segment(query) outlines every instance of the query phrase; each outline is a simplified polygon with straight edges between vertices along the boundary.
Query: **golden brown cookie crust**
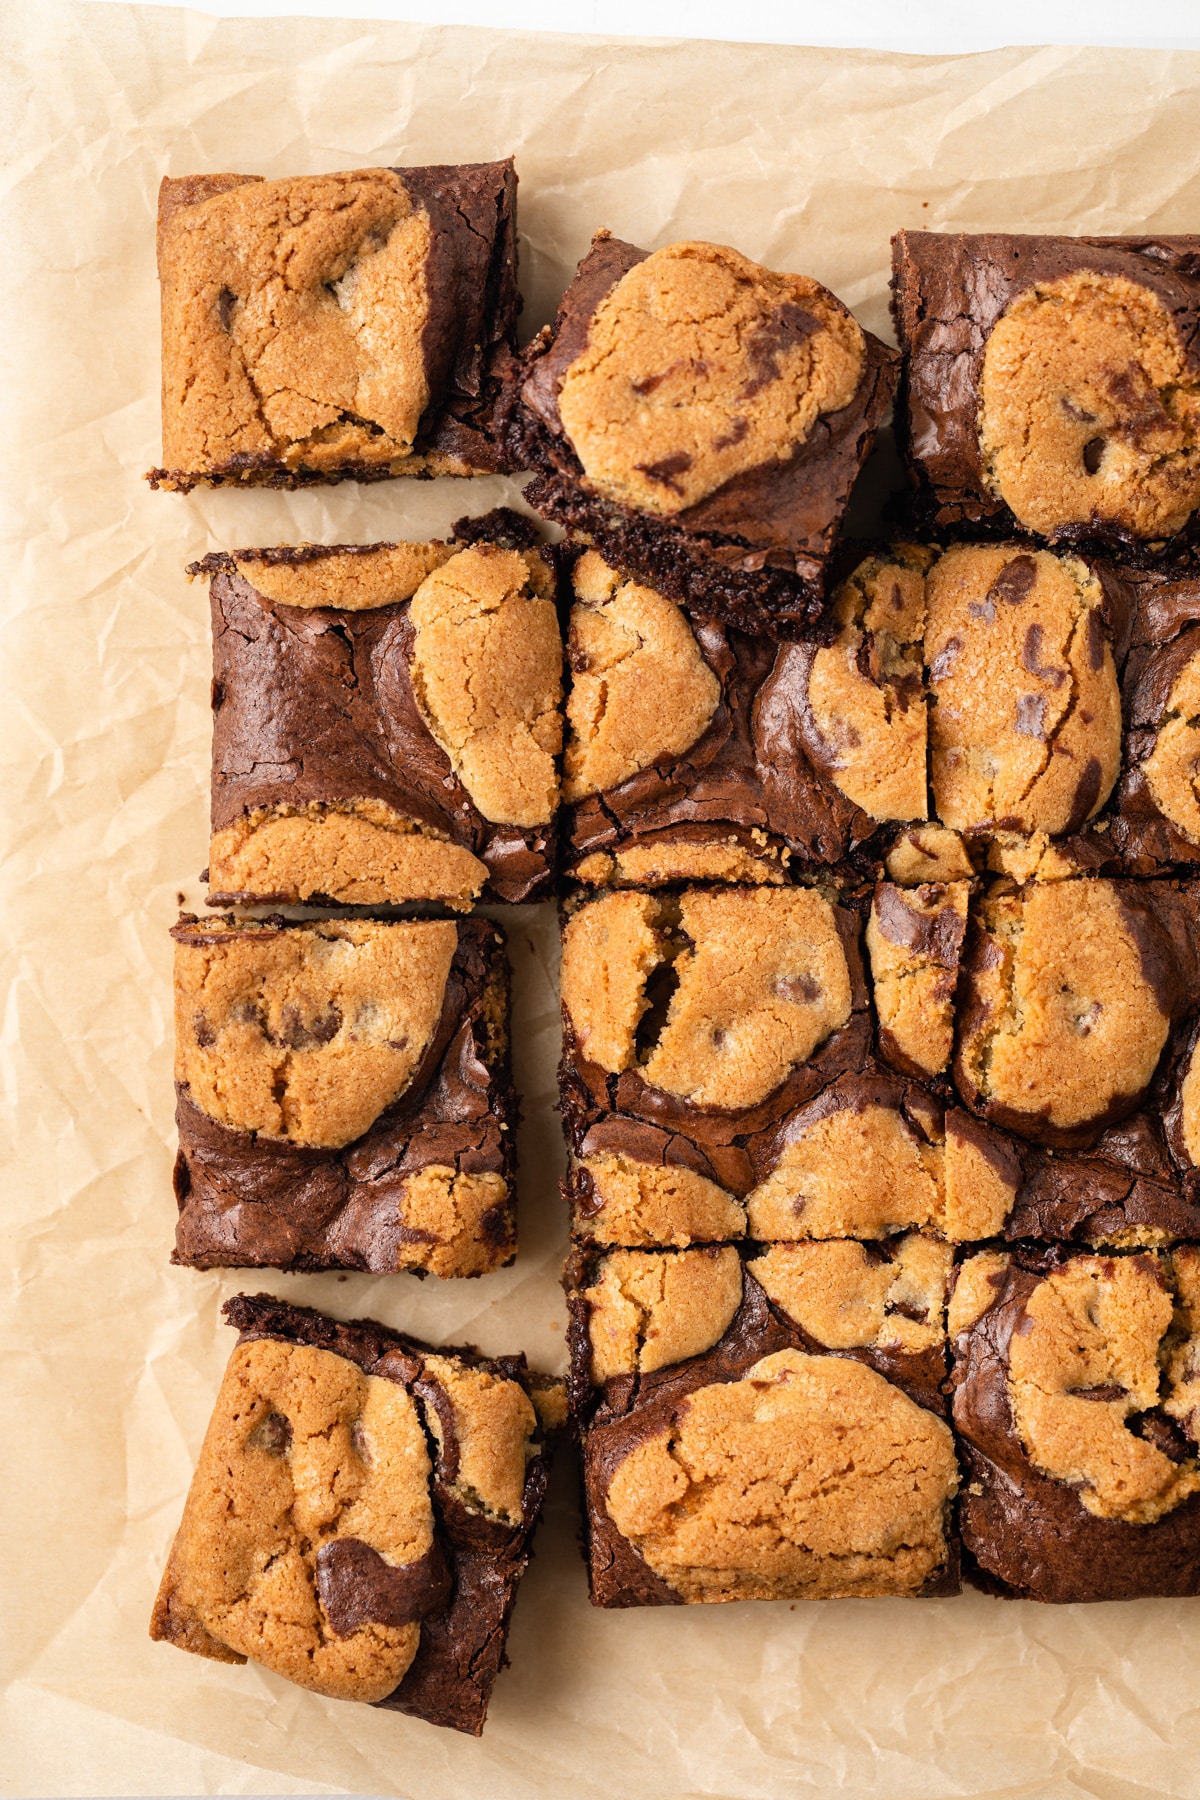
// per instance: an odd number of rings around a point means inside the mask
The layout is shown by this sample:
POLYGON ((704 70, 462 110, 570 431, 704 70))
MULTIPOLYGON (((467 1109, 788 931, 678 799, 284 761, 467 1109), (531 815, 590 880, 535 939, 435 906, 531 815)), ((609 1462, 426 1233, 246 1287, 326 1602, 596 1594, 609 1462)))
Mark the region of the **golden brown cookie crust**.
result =
POLYGON ((930 687, 930 773, 937 815, 957 831, 1001 826, 1014 831, 1055 833, 1078 828, 1104 804, 1120 771, 1121 711, 1115 664, 1103 625, 1104 594, 1099 580, 1080 559, 1002 546, 966 545, 950 549, 935 562, 926 580, 928 616, 924 648, 930 687))
POLYGON ((688 1397, 671 1423, 632 1450, 610 1480, 606 1504, 615 1525, 662 1578, 689 1603, 758 1598, 828 1598, 917 1593, 946 1562, 945 1510, 959 1483, 952 1440, 948 1427, 868 1367, 851 1359, 784 1350, 757 1362, 741 1380, 701 1388, 688 1397))
POLYGON ((440 901, 456 910, 469 911, 489 878, 486 865, 472 853, 372 797, 355 800, 276 805, 252 810, 210 837, 208 885, 214 894, 255 897, 271 902, 304 903, 319 895, 345 905, 395 904, 418 900, 440 901))
POLYGON ((583 1158, 579 1164, 591 1178, 595 1211, 589 1208, 586 1221, 587 1236, 598 1243, 634 1247, 664 1246, 685 1247, 693 1242, 725 1241, 745 1235, 745 1211, 735 1198, 715 1182, 684 1166, 665 1164, 647 1165, 621 1153, 583 1158))
POLYGON ((899 836, 885 858, 887 876, 896 886, 907 887, 970 880, 975 872, 960 834, 939 825, 915 826, 899 836))
POLYGON ((993 329, 985 347, 980 378, 980 448, 987 484, 1027 529, 1050 535, 1069 525, 1117 526, 1140 538, 1164 538, 1181 529, 1200 500, 1200 387, 1168 309, 1150 289, 1119 276, 1082 270, 1018 294, 993 329))
POLYGON ((918 1137, 897 1107, 875 1103, 847 1105, 805 1124, 790 1136, 770 1174, 746 1197, 747 1220, 750 1236, 766 1241, 852 1237, 881 1238, 910 1228, 936 1226, 941 1214, 942 1150, 918 1137))
POLYGON ((926 707, 923 687, 922 644, 925 628, 925 573, 934 553, 917 547, 901 547, 887 557, 873 556, 861 563, 835 595, 832 612, 838 630, 832 643, 815 651, 809 675, 808 701, 825 771, 836 786, 875 821, 922 820, 927 816, 926 745, 926 707))
POLYGON ((236 572, 273 605, 364 611, 404 602, 412 596, 425 578, 457 553, 453 544, 434 541, 373 546, 369 550, 328 554, 297 562, 275 562, 255 557, 235 558, 236 572))
POLYGON ((353 1363, 326 1350, 262 1340, 237 1346, 226 1372, 156 1604, 150 1635, 176 1642, 227 1661, 251 1659, 307 1689, 335 1698, 376 1702, 394 1691, 417 1653, 421 1624, 387 1625, 369 1621, 345 1637, 333 1630, 317 1588, 317 1556, 325 1545, 349 1538, 365 1543, 392 1568, 417 1563, 432 1547, 431 1469, 424 1432, 411 1396, 396 1382, 363 1374, 353 1363))
POLYGON ((657 928, 661 909, 655 897, 632 892, 618 892, 587 902, 568 920, 563 935, 560 982, 563 1007, 571 1023, 581 1055, 612 1075, 632 1067, 636 1059, 636 1030, 648 1003, 645 992, 648 976, 667 956, 657 928))
POLYGON ((1180 1118, 1183 1143, 1187 1156, 1194 1167, 1200 1167, 1200 1039, 1189 1054, 1180 1089, 1180 1118))
POLYGON ((1146 1089, 1166 1041, 1170 1024, 1144 971, 1139 946, 1115 885, 1105 879, 1037 883, 1015 894, 987 896, 980 904, 980 918, 996 949, 974 976, 978 1003, 960 1032, 957 1062, 960 1084, 978 1106, 1000 1108, 1017 1128, 1024 1116, 1062 1132, 1084 1127, 1146 1089))
POLYGON ((658 886, 679 881, 714 881, 731 885, 778 886, 784 883, 790 852, 766 847, 758 853, 733 838, 704 842, 667 840, 656 844, 632 844, 616 853, 592 852, 570 871, 575 878, 590 885, 658 886))
POLYGON ((1012 1210, 1020 1183, 1020 1169, 1014 1157, 1005 1154, 983 1134, 977 1123, 955 1108, 946 1113, 942 1168, 943 1188, 939 1229, 955 1244, 976 1241, 1001 1234, 1012 1210))
POLYGON ((402 1225, 420 1236, 397 1245, 397 1266, 425 1270, 441 1278, 467 1277, 486 1273, 511 1261, 514 1247, 506 1230, 495 1230, 493 1223, 507 1205, 508 1185, 504 1178, 495 1172, 461 1172, 447 1165, 428 1164, 405 1181, 398 1201, 402 1225))
POLYGON ((1127 1428, 1130 1416, 1160 1404, 1160 1346, 1173 1321, 1174 1307, 1161 1262, 1149 1254, 1122 1258, 1078 1257, 1044 1277, 1025 1303, 1024 1318, 1009 1345, 1009 1394, 1015 1425, 1031 1458, 1045 1475, 1078 1488, 1081 1504, 1096 1517, 1151 1524, 1200 1488, 1195 1456, 1180 1464, 1127 1428))
POLYGON ((569 803, 613 787, 662 758, 679 758, 704 734, 721 699, 720 684, 703 657, 683 609, 653 589, 621 577, 593 551, 586 551, 574 568, 576 603, 571 612, 569 646, 572 681, 566 709, 569 732, 564 759, 564 797, 569 803))
MULTIPOLYGON (((519 1383, 448 1357, 427 1355, 422 1364, 422 1382, 435 1381, 450 1406, 455 1436, 456 1474, 446 1485, 466 1508, 514 1526, 522 1524, 526 1470, 537 1449, 534 1439, 539 1424, 533 1403, 519 1383)), ((445 1426, 435 1405, 426 1407, 426 1419, 444 1459, 446 1448, 445 1426)))
POLYGON ((429 216, 415 206, 399 174, 384 168, 266 182, 247 177, 194 204, 163 206, 158 234, 162 294, 164 464, 170 471, 215 472, 235 458, 265 459, 325 472, 352 463, 393 469, 411 459, 419 421, 431 399, 421 341, 430 307, 425 275, 432 241, 429 216))
POLYGON ((424 720, 484 819, 528 828, 549 822, 559 801, 556 757, 561 748, 562 646, 549 565, 539 552, 517 552, 481 543, 461 551, 424 580, 410 603, 410 618, 415 629, 411 669, 413 686, 424 720))
POLYGON ((881 1029, 895 1062, 907 1072, 933 1077, 949 1067, 954 1038, 954 997, 970 894, 969 882, 958 882, 945 886, 927 886, 903 891, 887 883, 877 887, 866 932, 874 995, 881 1029))
POLYGON ((177 941, 175 957, 176 1079, 202 1111, 227 1127, 314 1147, 339 1148, 356 1140, 406 1090, 437 1024, 457 939, 456 926, 441 922, 386 924, 359 920, 324 922, 275 930, 208 922, 196 942, 177 941))
POLYGON ((952 1340, 971 1328, 995 1303, 1011 1263, 1011 1258, 1007 1253, 988 1250, 970 1256, 959 1266, 947 1309, 947 1333, 952 1340))
POLYGON ((736 1110, 756 1105, 849 1020, 852 1003, 851 977, 832 906, 812 889, 686 890, 680 899, 680 931, 691 945, 676 956, 674 966, 678 980, 665 1023, 642 1069, 646 1081, 695 1105, 736 1110))
POLYGON ((587 1309, 592 1381, 597 1386, 616 1376, 652 1372, 708 1350, 723 1336, 741 1303, 743 1284, 741 1262, 735 1248, 650 1251, 616 1249, 602 1259, 593 1282, 581 1295, 587 1309))
POLYGON ((564 373, 558 396, 559 417, 593 492, 651 515, 671 516, 693 506, 748 469, 789 458, 809 437, 819 417, 848 406, 860 385, 867 356, 862 329, 835 297, 811 278, 768 271, 726 246, 682 241, 661 249, 632 268, 602 300, 591 320, 584 349, 564 373))
POLYGON ((895 1241, 891 1262, 872 1258, 862 1244, 850 1239, 774 1245, 751 1264, 752 1272, 767 1294, 809 1337, 829 1349, 877 1348, 915 1355, 945 1343, 945 1302, 953 1255, 950 1245, 915 1232, 895 1241))
POLYGON ((1152 796, 1161 813, 1192 843, 1200 843, 1200 651, 1192 656, 1177 677, 1170 692, 1151 752, 1140 766, 1152 796))

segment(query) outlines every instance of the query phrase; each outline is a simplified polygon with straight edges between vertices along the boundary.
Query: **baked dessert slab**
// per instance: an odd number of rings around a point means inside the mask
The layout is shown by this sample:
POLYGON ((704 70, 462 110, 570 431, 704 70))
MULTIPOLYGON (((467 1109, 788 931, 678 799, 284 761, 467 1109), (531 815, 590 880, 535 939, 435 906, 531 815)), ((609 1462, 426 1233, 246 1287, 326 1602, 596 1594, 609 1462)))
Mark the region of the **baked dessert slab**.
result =
POLYGON ((555 857, 563 661, 555 562, 528 519, 507 511, 458 523, 454 542, 288 547, 211 554, 188 571, 209 580, 214 660, 209 903, 381 905, 427 900, 465 911, 482 896, 513 902, 541 897, 550 883, 555 857))
POLYGON ((159 192, 158 265, 162 296, 163 464, 147 477, 155 487, 185 492, 202 483, 295 487, 317 482, 493 472, 501 466, 490 420, 501 376, 514 347, 520 299, 517 288, 516 177, 511 160, 496 163, 367 170, 272 180, 229 174, 164 179, 159 192))
POLYGON ((959 1269, 948 1312, 954 1358, 954 1424, 966 1465, 959 1515, 964 1545, 986 1586, 1014 1596, 1052 1602, 1130 1599, 1154 1595, 1193 1596, 1200 1592, 1200 1469, 1197 1462, 1196 1332, 1200 1250, 1189 1244, 1166 1254, 1114 1256, 980 1252, 959 1269))
POLYGON ((952 1511, 959 1473, 941 1387, 945 1372, 944 1294, 951 1261, 948 1246, 912 1235, 885 1253, 854 1244, 776 1246, 745 1264, 735 1248, 578 1253, 566 1271, 572 1342, 572 1403, 582 1436, 590 1588, 593 1604, 607 1607, 707 1603, 733 1600, 933 1595, 958 1591, 958 1553, 952 1511))
POLYGON ((1151 875, 1165 867, 1194 865, 1200 858, 1200 806, 1197 801, 1200 756, 1195 689, 1200 673, 1200 579, 1193 575, 1134 571, 1127 578, 1134 597, 1130 646, 1124 667, 1122 685, 1126 737, 1123 773, 1115 798, 1110 837, 1132 874, 1151 875))
POLYGON ((298 924, 184 917, 174 929, 178 1153, 174 1181, 179 1210, 174 1261, 188 1265, 431 1272, 444 1277, 476 1275, 510 1262, 516 1249, 513 1181, 517 1108, 509 1062, 507 965, 502 931, 487 920, 388 922, 361 919, 298 924))
POLYGON ((1053 542, 1085 543, 1148 563, 1193 555, 1200 490, 1200 237, 1087 238, 900 231, 893 241, 893 314, 906 366, 897 424, 922 509, 935 532, 1023 530, 1053 542))
POLYGON ((896 354, 863 331, 835 297, 808 277, 775 274, 722 245, 678 242, 650 254, 603 232, 596 236, 548 329, 523 353, 505 401, 507 448, 513 468, 535 472, 526 497, 549 518, 585 536, 614 568, 695 609, 754 632, 808 626, 824 609, 826 565, 836 543, 852 486, 890 402, 896 378, 896 354))
POLYGON ((477 1736, 482 1730, 546 1486, 549 1441, 564 1417, 563 1384, 528 1372, 523 1356, 487 1359, 470 1349, 436 1349, 366 1319, 343 1323, 263 1295, 239 1295, 224 1304, 225 1319, 239 1331, 154 1608, 150 1636, 226 1664, 252 1660, 314 1692, 386 1707, 477 1736))
POLYGON ((686 879, 775 885, 788 879, 790 866, 839 862, 892 826, 927 817, 926 726, 919 651, 925 623, 924 572, 934 553, 902 546, 863 560, 836 589, 830 640, 779 644, 713 619, 693 618, 665 592, 619 573, 591 549, 575 561, 568 653, 572 672, 564 763, 567 873, 594 886, 657 886, 686 879))

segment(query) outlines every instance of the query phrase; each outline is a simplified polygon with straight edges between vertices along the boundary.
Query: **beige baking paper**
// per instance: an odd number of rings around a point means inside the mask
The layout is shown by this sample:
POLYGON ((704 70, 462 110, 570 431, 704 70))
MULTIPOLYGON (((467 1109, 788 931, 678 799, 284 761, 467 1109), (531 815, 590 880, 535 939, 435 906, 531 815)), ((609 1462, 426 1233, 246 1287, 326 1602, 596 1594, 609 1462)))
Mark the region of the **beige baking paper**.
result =
MULTIPOLYGON (((223 170, 282 174, 394 163, 518 156, 527 329, 544 320, 597 225, 647 246, 699 235, 828 282, 872 328, 885 329, 889 234, 899 226, 1099 232, 1200 230, 1200 56, 1042 48, 944 60, 710 44, 648 44, 306 20, 219 22, 180 10, 7 3, 0 48, 8 136, 3 234, 4 677, 4 1008, 0 1054, 10 1131, 4 1188, 4 1378, 0 1766, 5 1793, 26 1795, 370 1792, 426 1800, 643 1800, 831 1794, 925 1800, 960 1794, 1118 1799, 1200 1794, 1200 1602, 1046 1609, 982 1599, 594 1613, 587 1604, 569 1471, 560 1473, 483 1742, 301 1692, 260 1671, 204 1662, 147 1639, 149 1608, 232 1336, 217 1318, 220 1300, 246 1282, 172 1268, 169 926, 205 860, 209 657, 206 593, 182 568, 211 547, 425 535, 512 492, 500 481, 339 488, 320 494, 152 494, 139 477, 158 457, 154 201, 160 176, 223 170)), ((518 979, 519 1076, 524 1093, 521 1257, 511 1270, 472 1283, 268 1275, 247 1285, 561 1365, 559 1156, 550 1077, 556 1047, 553 919, 544 908, 508 915, 518 979)))

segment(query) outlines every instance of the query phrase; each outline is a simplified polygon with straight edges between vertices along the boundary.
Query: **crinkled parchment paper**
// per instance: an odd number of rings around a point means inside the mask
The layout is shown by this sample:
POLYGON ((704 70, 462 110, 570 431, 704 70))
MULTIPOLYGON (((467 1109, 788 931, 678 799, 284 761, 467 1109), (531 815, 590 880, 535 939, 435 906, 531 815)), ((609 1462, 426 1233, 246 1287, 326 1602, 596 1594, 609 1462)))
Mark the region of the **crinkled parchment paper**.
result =
POLYGON ((241 1284, 560 1363, 558 1139, 551 1103, 554 938, 549 908, 509 914, 518 985, 519 1076, 525 1097, 521 1256, 513 1269, 474 1283, 335 1277, 223 1276, 172 1269, 169 940, 179 897, 196 905, 206 849, 209 647, 205 588, 185 582, 183 564, 218 546, 424 535, 510 494, 504 482, 394 484, 302 494, 151 494, 139 477, 158 457, 154 202, 161 175, 220 170, 284 173, 518 155, 527 328, 542 322, 597 225, 651 247, 685 235, 725 240, 774 266, 813 272, 883 330, 889 234, 899 225, 1093 232, 1200 230, 1200 55, 1043 49, 939 59, 707 44, 649 44, 307 20, 220 22, 180 10, 8 3, 0 29, 6 122, 1 449, 7 465, 3 594, 4 1009, 0 1055, 10 1126, 4 1189, 4 1384, 0 1772, 10 1794, 374 1793, 432 1800, 837 1794, 919 1800, 960 1794, 1124 1797, 1200 1794, 1200 1602, 1052 1609, 982 1599, 599 1613, 588 1609, 569 1472, 560 1474, 483 1742, 301 1692, 262 1672, 207 1663, 148 1641, 147 1614, 230 1342, 218 1303, 241 1284))

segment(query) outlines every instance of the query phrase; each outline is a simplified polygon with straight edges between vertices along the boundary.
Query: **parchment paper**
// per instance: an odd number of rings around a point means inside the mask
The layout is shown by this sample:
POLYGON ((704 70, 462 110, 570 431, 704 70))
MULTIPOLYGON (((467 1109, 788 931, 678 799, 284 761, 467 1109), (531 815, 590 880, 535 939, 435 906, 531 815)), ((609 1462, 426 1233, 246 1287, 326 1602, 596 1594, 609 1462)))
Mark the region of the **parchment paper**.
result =
POLYGON ((206 847, 209 649, 206 595, 181 570, 211 547, 426 534, 512 494, 505 482, 382 485, 303 494, 152 495, 138 478, 157 458, 157 298, 153 264, 154 198, 160 175, 223 170, 284 173, 518 154, 527 329, 544 320, 597 225, 646 245, 703 235, 827 281, 875 330, 884 330, 888 235, 900 225, 1103 232, 1200 227, 1198 55, 1041 49, 942 59, 709 44, 651 44, 309 20, 219 22, 180 10, 8 3, 0 49, 12 135, 4 179, 4 613, 5 999, 0 1055, 11 1134, 2 1204, 9 1279, 4 1299, 1 1770, 13 1795, 384 1792, 424 1800, 839 1794, 921 1800, 960 1794, 1121 1797, 1200 1794, 1200 1604, 1157 1602, 1054 1610, 982 1599, 599 1613, 588 1608, 569 1470, 560 1473, 483 1742, 304 1693, 258 1670, 210 1664, 147 1640, 150 1604, 230 1344, 218 1302, 244 1285, 561 1365, 559 1141, 550 1102, 556 1032, 550 909, 508 914, 518 978, 519 1079, 525 1095, 520 1259, 484 1281, 203 1275, 167 1266, 172 1233, 169 926, 180 900, 197 906, 206 847))

